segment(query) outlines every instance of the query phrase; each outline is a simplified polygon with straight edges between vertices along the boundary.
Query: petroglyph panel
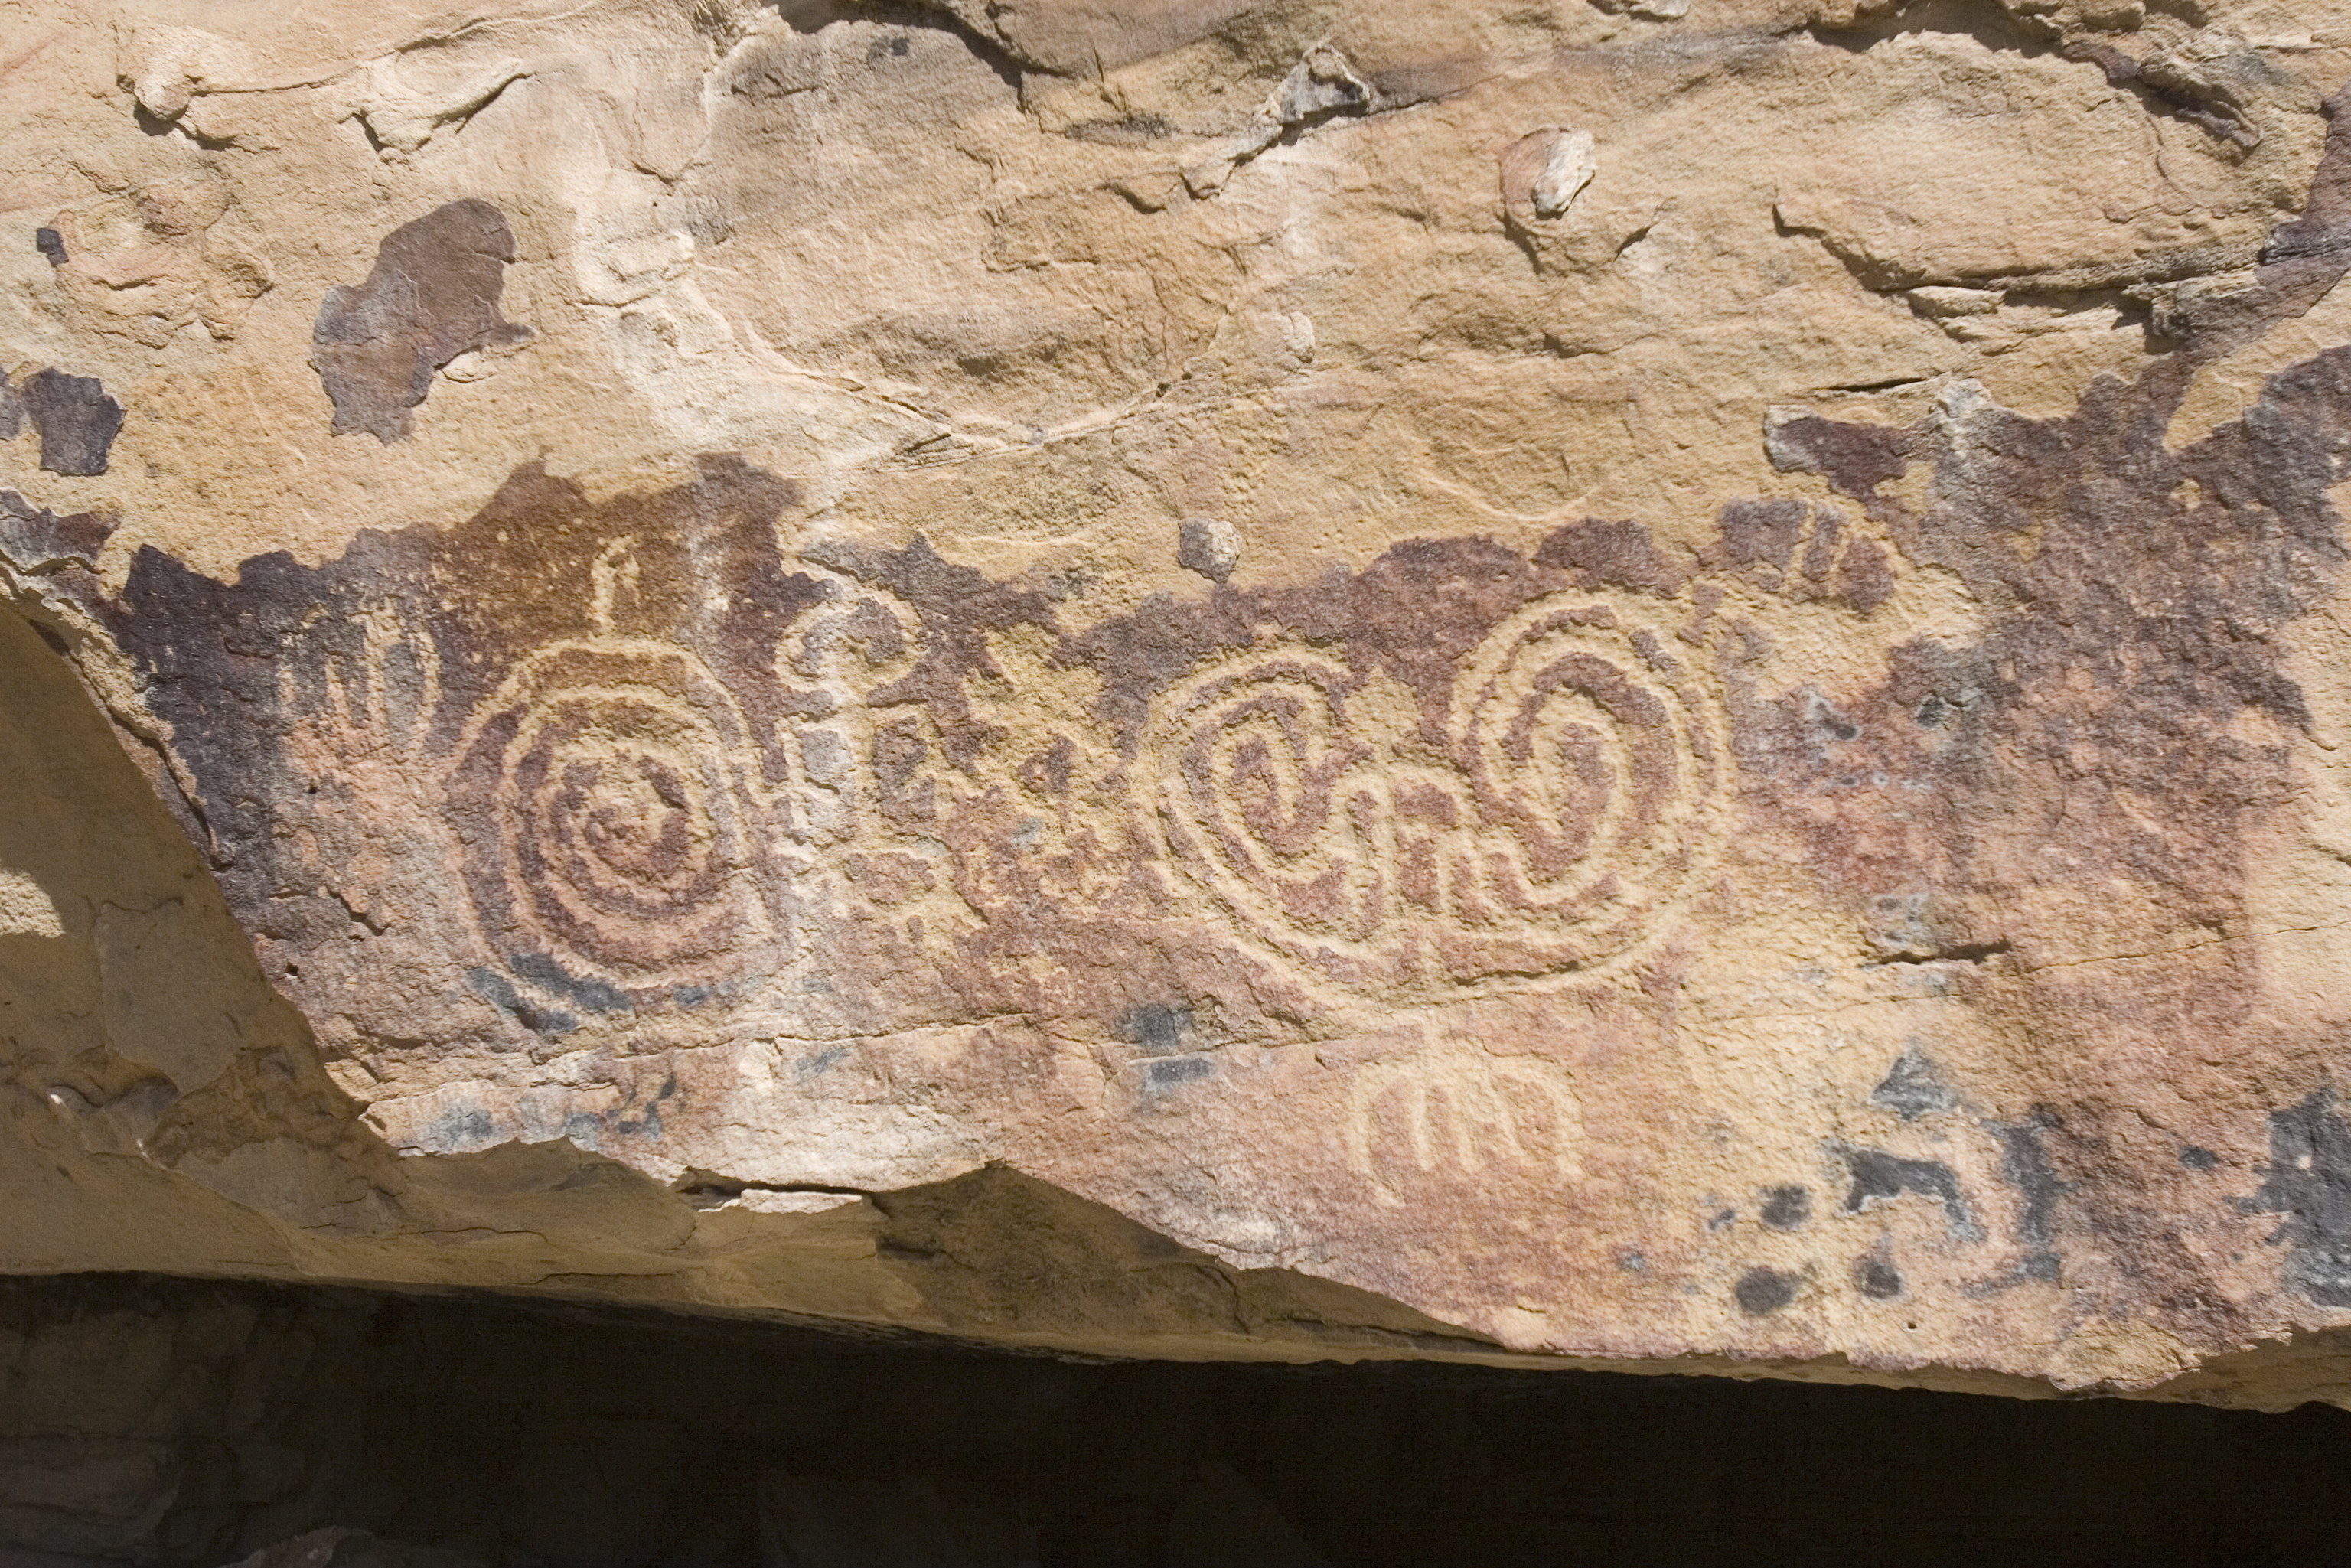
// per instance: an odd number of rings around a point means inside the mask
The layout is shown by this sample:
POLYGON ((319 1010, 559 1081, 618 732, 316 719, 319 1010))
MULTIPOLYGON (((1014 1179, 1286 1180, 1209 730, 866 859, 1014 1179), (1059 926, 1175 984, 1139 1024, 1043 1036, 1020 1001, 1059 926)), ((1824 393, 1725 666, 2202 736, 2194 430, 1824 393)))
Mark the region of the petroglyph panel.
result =
MULTIPOLYGON (((191 804, 256 910, 326 887, 342 909, 376 909, 398 883, 458 866, 473 916, 469 943, 441 923, 408 936, 464 957, 473 996, 531 1032, 563 1034, 588 1016, 691 1010, 721 995, 811 1028, 821 1015, 787 972, 835 983, 836 953, 886 951, 973 998, 1072 965, 1066 944, 1011 952, 992 944, 1041 901, 1061 922, 1116 924, 1144 943, 1163 925, 1187 945, 1247 949, 1254 965, 1339 1010, 1387 993, 1439 998, 1589 980, 1675 935, 1687 904, 1708 891, 1731 820, 1733 768, 1722 687, 1736 640, 1729 621, 1632 591, 1562 588, 1562 570, 1509 556, 1510 579, 1445 651, 1391 648, 1377 620, 1320 647, 1282 628, 1318 608, 1268 599, 1249 643, 1142 676, 1121 668, 1126 629, 1067 630, 1048 600, 1005 591, 977 624, 954 624, 925 599, 988 585, 922 545, 898 558, 783 559, 775 537, 791 486, 721 462, 695 486, 589 507, 574 489, 528 472, 455 536, 408 530, 315 570, 257 559, 229 586, 143 559, 128 588, 132 639, 183 638, 216 610, 274 631, 266 671, 222 662, 165 702, 198 758, 191 804), (292 801, 222 813, 213 799, 260 748, 308 780, 292 801), (347 791, 354 769, 397 775, 404 832, 315 806, 347 791), (528 601, 499 606, 485 587, 525 560, 544 576, 528 601), (241 722, 209 728, 233 699, 241 722)), ((1406 549, 1365 574, 1384 592, 1451 583, 1507 558, 1479 544, 1406 549)), ((279 972, 300 989, 304 948, 337 939, 289 934, 279 972)), ((857 1025, 886 1030, 922 1014, 865 1011, 857 1025)))

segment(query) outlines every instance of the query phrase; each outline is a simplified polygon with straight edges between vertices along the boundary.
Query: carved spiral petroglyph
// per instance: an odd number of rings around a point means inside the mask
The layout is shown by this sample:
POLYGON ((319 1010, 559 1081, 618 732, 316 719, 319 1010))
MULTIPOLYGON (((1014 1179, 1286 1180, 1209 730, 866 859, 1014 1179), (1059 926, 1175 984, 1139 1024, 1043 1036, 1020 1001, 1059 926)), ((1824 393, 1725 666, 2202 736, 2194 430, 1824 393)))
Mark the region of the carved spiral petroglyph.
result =
POLYGON ((523 663, 476 717, 452 784, 471 821, 468 877, 487 933, 507 952, 546 952, 572 973, 633 988, 696 982, 756 959, 781 937, 768 834, 776 823, 746 773, 756 750, 736 702, 695 654, 674 644, 605 636, 550 646, 523 663))
POLYGON ((1438 974, 1456 982, 1587 969, 1633 949, 1692 888, 1716 852, 1727 764, 1719 706, 1687 647, 1606 601, 1565 594, 1535 601, 1504 622, 1461 665, 1437 736, 1417 703, 1395 687, 1379 693, 1349 666, 1304 648, 1261 651, 1217 665, 1171 694, 1156 716, 1163 817, 1173 850, 1257 937, 1360 978, 1438 974))
POLYGON ((1197 835, 1220 894, 1256 925, 1349 942, 1371 938, 1383 922, 1388 903, 1379 835, 1385 805, 1365 767, 1373 749, 1353 733, 1346 706, 1351 676, 1343 664, 1301 651, 1209 674, 1194 685, 1178 710, 1189 723, 1168 784, 1176 816, 1197 835))
POLYGON ((1715 696, 1667 632, 1641 624, 1610 606, 1551 599, 1532 605, 1508 622, 1474 654, 1456 686, 1455 724, 1480 822, 1475 886, 1455 895, 1469 920, 1468 898, 1479 897, 1475 918, 1541 931, 1579 930, 1588 956, 1596 957, 1635 941, 1651 912, 1677 899, 1713 857, 1728 759, 1715 696))

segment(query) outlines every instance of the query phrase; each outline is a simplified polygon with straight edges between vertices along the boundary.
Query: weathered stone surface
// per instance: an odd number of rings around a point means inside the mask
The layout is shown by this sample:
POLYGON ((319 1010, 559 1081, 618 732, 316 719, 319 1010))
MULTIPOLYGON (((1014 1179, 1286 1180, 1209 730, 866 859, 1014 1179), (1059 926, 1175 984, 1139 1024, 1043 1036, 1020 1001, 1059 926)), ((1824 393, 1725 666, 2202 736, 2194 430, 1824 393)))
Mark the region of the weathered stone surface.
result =
POLYGON ((450 28, 421 7, 186 7, 149 0, 99 29, 63 9, 11 14, 14 90, 56 108, 2 131, 12 362, 101 384, 122 423, 77 465, 3 444, 15 788, 5 842, 11 1104, 9 1268, 140 1267, 569 1288, 1181 1354, 1520 1355, 2006 1386, 2005 1378, 2276 1404, 2341 1385, 2327 1333, 2351 1322, 2342 1045, 2351 1023, 2342 514, 2351 447, 2351 34, 2326 4, 2224 7, 2199 25, 2132 6, 1564 5, 498 6, 495 24, 450 28), (194 846, 176 843, 73 681, 77 674, 194 846))

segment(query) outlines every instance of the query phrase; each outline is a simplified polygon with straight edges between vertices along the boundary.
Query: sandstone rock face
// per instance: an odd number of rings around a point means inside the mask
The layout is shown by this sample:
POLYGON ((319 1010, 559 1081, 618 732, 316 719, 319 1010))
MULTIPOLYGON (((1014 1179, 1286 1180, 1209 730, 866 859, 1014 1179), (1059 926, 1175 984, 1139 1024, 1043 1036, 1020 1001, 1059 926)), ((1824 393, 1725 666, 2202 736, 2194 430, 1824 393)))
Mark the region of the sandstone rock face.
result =
POLYGON ((194 5, 11 11, 7 204, 0 556, 14 811, 0 831, 0 977, 8 1001, 8 1268, 130 1267, 538 1287, 904 1323, 1030 1343, 1180 1354, 1466 1354, 2287 1401, 2346 1387, 2328 1331, 2351 1325, 2351 636, 2337 591, 2351 453, 2351 29, 2327 0, 2177 8, 1702 0, 1691 5, 194 5))

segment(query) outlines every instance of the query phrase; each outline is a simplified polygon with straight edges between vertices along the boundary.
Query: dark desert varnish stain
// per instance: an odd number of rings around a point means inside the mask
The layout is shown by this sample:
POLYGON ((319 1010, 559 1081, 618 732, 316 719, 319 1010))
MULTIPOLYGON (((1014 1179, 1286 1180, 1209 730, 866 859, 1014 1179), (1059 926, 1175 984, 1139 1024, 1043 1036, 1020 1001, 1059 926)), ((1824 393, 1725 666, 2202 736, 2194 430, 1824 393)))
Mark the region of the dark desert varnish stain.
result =
POLYGON ((711 769, 743 769, 772 782, 790 774, 795 711, 774 670, 784 630, 823 593, 808 575, 786 572, 776 547, 776 518, 798 499, 794 487, 727 459, 710 459, 696 484, 598 505, 535 465, 517 472, 476 517, 455 530, 365 534, 340 559, 310 569, 280 553, 246 561, 235 585, 215 582, 151 549, 138 555, 115 620, 125 649, 159 680, 156 696, 195 783, 203 844, 247 927, 300 946, 329 936, 291 927, 285 893, 307 875, 280 830, 288 816, 352 808, 311 799, 288 743, 303 718, 356 706, 397 726, 413 753, 443 759, 449 822, 465 845, 465 881, 489 939, 517 978, 541 986, 563 1015, 610 1010, 673 988, 665 971, 716 952, 727 963, 778 917, 746 906, 768 885, 744 832, 718 833, 715 858, 693 859, 711 769))
POLYGON ((392 231, 381 243, 375 263, 363 281, 328 288, 314 326, 312 360, 334 408, 333 431, 339 434, 364 432, 387 444, 412 434, 414 409, 425 400, 434 375, 462 353, 528 340, 531 329, 505 319, 500 310, 505 268, 517 258, 515 239, 505 214, 487 201, 454 201, 392 231))
POLYGON ((124 410, 118 400, 107 393, 99 378, 72 375, 53 368, 44 368, 27 377, 16 399, 38 436, 40 468, 63 476, 95 476, 108 473, 112 447, 124 422, 124 410))

